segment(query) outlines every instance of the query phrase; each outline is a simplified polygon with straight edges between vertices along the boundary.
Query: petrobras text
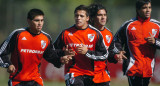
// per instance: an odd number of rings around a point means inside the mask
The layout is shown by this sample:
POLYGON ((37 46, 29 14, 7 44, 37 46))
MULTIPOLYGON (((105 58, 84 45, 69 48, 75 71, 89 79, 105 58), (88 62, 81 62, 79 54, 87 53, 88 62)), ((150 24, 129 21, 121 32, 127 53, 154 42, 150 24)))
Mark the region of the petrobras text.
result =
POLYGON ((43 54, 44 51, 37 50, 27 49, 21 49, 20 53, 21 52, 28 53, 34 53, 39 54, 43 54))
POLYGON ((84 45, 88 47, 86 48, 93 48, 93 44, 87 45, 89 44, 81 44, 73 43, 69 43, 69 47, 74 47, 83 46, 84 45))

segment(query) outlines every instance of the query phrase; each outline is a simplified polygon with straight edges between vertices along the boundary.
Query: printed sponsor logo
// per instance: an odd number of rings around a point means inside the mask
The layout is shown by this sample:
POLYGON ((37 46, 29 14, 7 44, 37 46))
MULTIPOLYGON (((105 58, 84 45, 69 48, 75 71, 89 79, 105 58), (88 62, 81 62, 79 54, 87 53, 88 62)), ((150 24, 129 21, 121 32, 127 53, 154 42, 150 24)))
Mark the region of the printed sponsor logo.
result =
POLYGON ((21 49, 21 51, 19 52, 26 53, 30 53, 35 54, 33 53, 39 54, 43 54, 45 52, 43 51, 38 50, 26 49, 21 49))
MULTIPOLYGON (((69 47, 75 47, 82 46, 83 44, 70 43, 69 42, 69 47)), ((87 45, 87 44, 84 46, 87 46, 87 48, 93 48, 93 44, 87 45)))
POLYGON ((70 36, 73 36, 73 34, 71 33, 67 34, 70 36))
POLYGON ((135 26, 134 28, 133 26, 131 30, 136 30, 135 26))
POLYGON ((22 40, 27 40, 26 37, 23 37, 22 40))

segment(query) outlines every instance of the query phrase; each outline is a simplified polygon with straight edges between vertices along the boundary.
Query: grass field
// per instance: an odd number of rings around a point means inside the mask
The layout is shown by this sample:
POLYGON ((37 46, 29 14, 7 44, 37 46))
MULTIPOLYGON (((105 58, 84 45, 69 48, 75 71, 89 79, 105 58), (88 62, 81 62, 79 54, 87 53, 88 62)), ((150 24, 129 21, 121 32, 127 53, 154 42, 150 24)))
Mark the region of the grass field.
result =
MULTIPOLYGON (((128 86, 128 83, 126 77, 121 77, 123 78, 118 78, 114 79, 116 78, 111 78, 111 85, 109 86, 128 86)), ((0 68, 0 86, 7 86, 8 78, 8 72, 7 74, 6 69, 0 68)), ((60 81, 44 81, 44 86, 65 86, 65 85, 64 81, 58 82, 60 81)), ((160 86, 160 84, 158 84, 151 82, 149 86, 160 86)))
MULTIPOLYGON (((125 79, 120 79, 122 80, 118 79, 112 79, 110 86, 129 86, 127 80, 125 79)), ((45 86, 65 86, 64 82, 45 82, 47 81, 44 82, 45 86)), ((152 82, 148 85, 151 86, 160 86, 160 84, 156 84, 152 82)))
MULTIPOLYGON (((129 86, 127 80, 122 80, 116 79, 112 79, 110 86, 129 86)), ((45 82, 47 81, 44 82, 45 86, 65 86, 64 82, 45 82)), ((151 82, 149 85, 150 86, 160 86, 160 84, 156 84, 151 82)))

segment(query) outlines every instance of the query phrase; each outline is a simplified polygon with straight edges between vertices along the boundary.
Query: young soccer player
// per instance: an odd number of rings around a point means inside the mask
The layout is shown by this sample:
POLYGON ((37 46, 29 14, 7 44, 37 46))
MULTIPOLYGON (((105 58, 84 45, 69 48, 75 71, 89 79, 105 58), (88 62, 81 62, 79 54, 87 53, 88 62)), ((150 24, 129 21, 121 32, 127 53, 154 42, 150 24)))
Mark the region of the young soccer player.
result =
MULTIPOLYGON (((39 9, 31 9, 28 13, 27 19, 29 26, 27 27, 22 28, 14 30, 2 44, 1 43, 0 50, 0 66, 3 67, 8 68, 8 71, 10 74, 9 86, 43 86, 43 81, 40 74, 39 69, 41 63, 41 59, 43 58, 49 62, 53 64, 57 67, 60 67, 62 64, 60 59, 66 54, 68 55, 68 54, 61 50, 54 50, 51 37, 50 36, 50 35, 42 31, 42 29, 44 22, 44 13, 39 9), (8 54, 10 54, 11 52, 11 59, 9 59, 8 54)), ((64 59, 66 62, 68 61, 64 59)), ((72 51, 69 52, 72 53, 72 51)))

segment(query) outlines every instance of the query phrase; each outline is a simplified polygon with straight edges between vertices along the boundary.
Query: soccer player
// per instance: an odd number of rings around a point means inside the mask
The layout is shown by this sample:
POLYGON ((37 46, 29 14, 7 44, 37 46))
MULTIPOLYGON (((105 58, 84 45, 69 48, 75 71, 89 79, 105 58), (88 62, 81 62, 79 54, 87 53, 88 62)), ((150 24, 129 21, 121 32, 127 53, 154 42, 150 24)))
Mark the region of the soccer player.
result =
MULTIPOLYGON (((106 27, 104 26, 106 25, 108 16, 107 15, 107 11, 105 7, 100 4, 92 4, 89 6, 90 20, 90 24, 92 25, 101 32, 102 35, 105 43, 106 49, 108 49, 112 41, 113 37, 112 32, 106 27)), ((96 83, 96 86, 109 86, 110 84, 109 85, 110 81, 110 75, 107 68, 107 58, 106 60, 98 61, 93 62, 95 63, 95 66, 99 66, 95 68, 93 81, 96 83)))
POLYGON ((0 66, 3 67, 8 68, 8 71, 10 74, 9 86, 43 86, 43 82, 40 74, 39 69, 41 63, 41 59, 43 58, 49 62, 53 64, 57 67, 60 67, 62 64, 60 58, 60 57, 64 56, 65 52, 61 50, 54 50, 52 42, 50 35, 42 31, 42 29, 44 22, 44 13, 39 9, 31 9, 28 13, 27 19, 29 26, 27 27, 22 28, 14 30, 2 44, 1 43, 0 50, 0 66), (9 54, 10 54, 11 52, 11 57, 9 61, 8 53, 9 54))
MULTIPOLYGON (((106 25, 108 17, 107 15, 107 11, 105 7, 100 4, 91 4, 89 7, 90 19, 89 23, 94 26, 94 27, 100 31, 103 37, 103 39, 105 43, 106 49, 108 49, 112 41, 113 37, 112 33, 106 26, 105 28, 105 23, 106 25)), ((112 57, 106 59, 106 60, 97 61, 93 62, 95 63, 95 66, 99 66, 95 69, 94 73, 94 77, 93 80, 96 86, 110 86, 110 75, 108 71, 107 64, 107 60, 112 63, 116 63, 121 61, 116 59, 121 58, 127 58, 123 55, 124 53, 124 52, 123 50, 120 54, 116 54, 115 57, 115 59, 110 58, 112 57)))
POLYGON ((154 19, 151 19, 151 13, 152 9, 151 4, 151 0, 137 0, 136 5, 136 13, 137 13, 136 17, 124 23, 116 34, 114 40, 114 45, 108 50, 112 50, 114 51, 110 53, 118 53, 118 52, 123 50, 124 49, 126 53, 125 55, 129 58, 124 60, 123 61, 123 71, 126 76, 127 74, 129 86, 148 86, 151 78, 153 74, 153 71, 155 63, 155 52, 157 48, 160 48, 160 26, 160 22, 154 19))
POLYGON ((74 14, 75 24, 61 32, 57 39, 54 43, 54 47, 57 49, 62 49, 67 44, 69 49, 73 49, 75 52, 75 56, 72 57, 72 61, 71 59, 68 64, 65 65, 65 78, 66 86, 90 86, 94 85, 94 82, 92 80, 94 76, 94 69, 99 66, 97 66, 93 65, 95 64, 94 61, 97 60, 104 60, 106 59, 108 55, 108 51, 106 50, 105 45, 103 41, 103 38, 100 32, 90 25, 88 24, 89 18, 88 9, 86 6, 82 5, 79 6, 75 8, 74 14))

